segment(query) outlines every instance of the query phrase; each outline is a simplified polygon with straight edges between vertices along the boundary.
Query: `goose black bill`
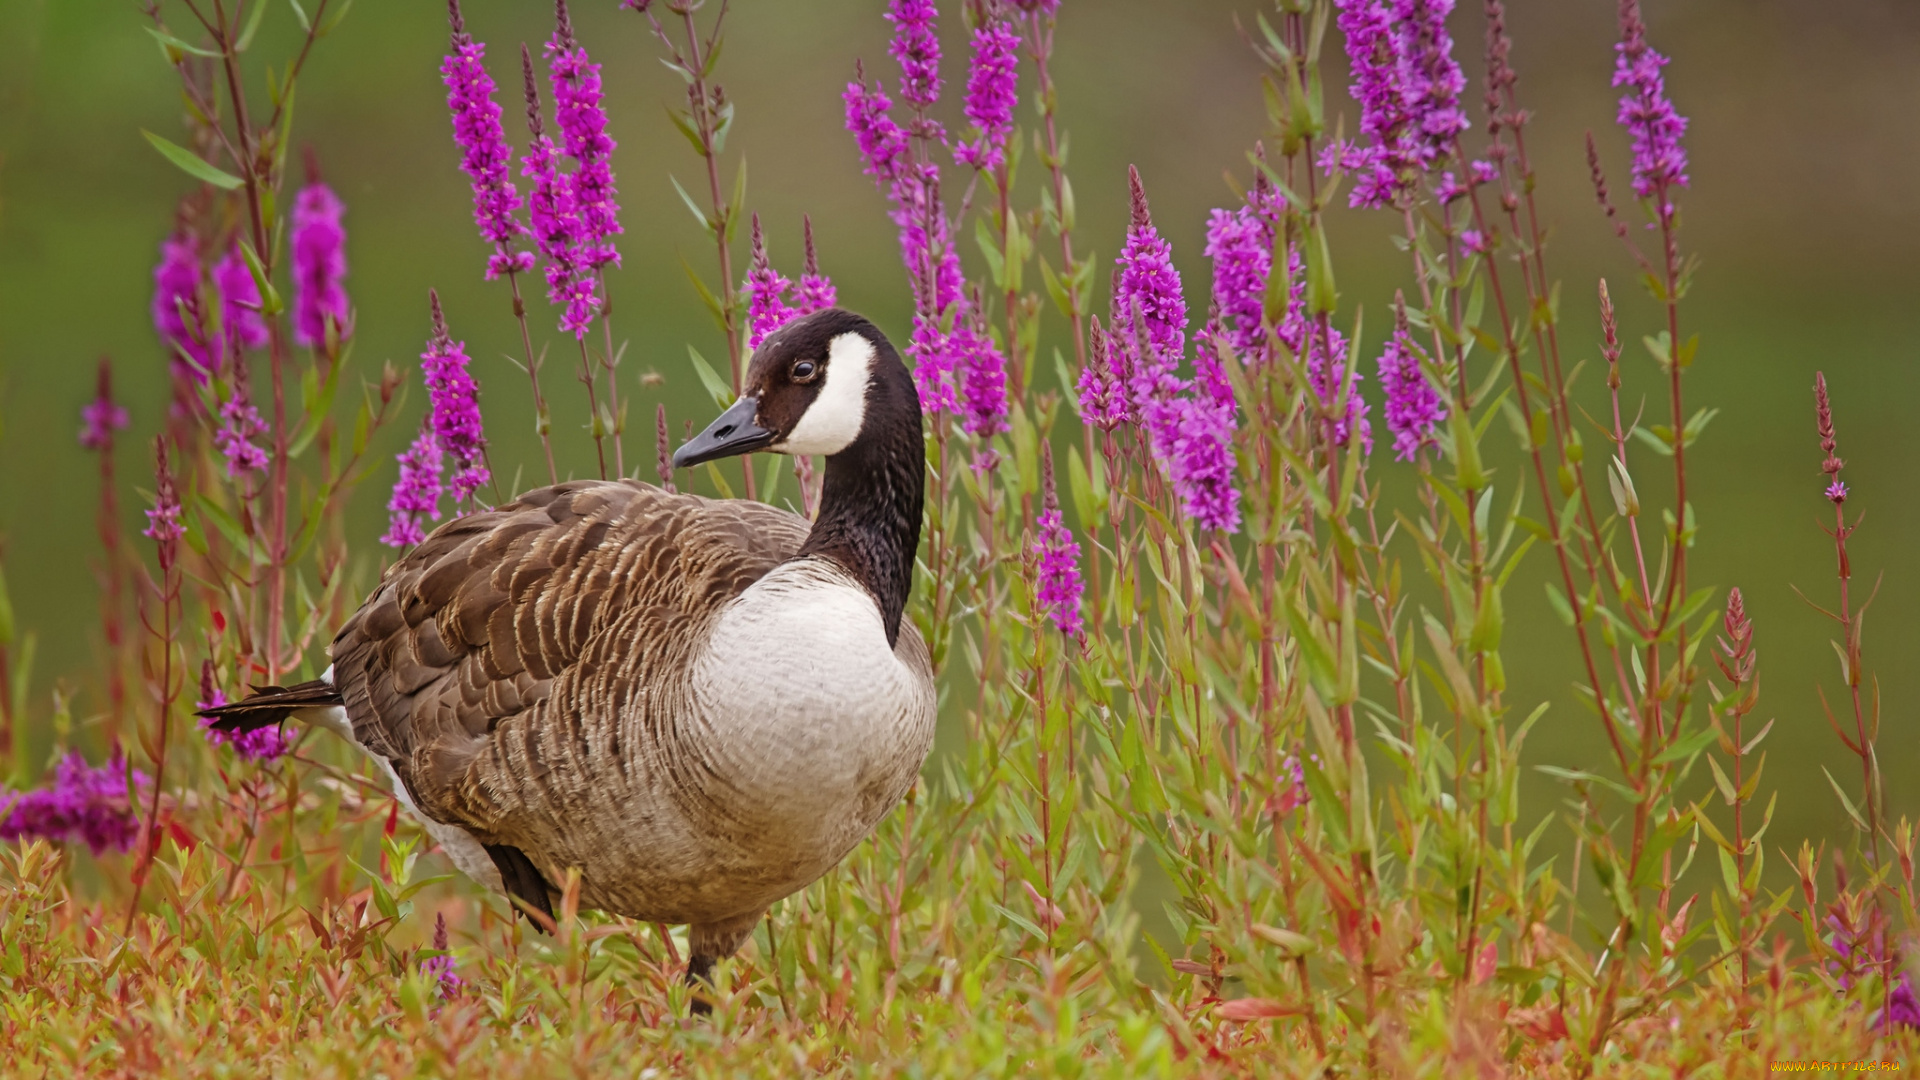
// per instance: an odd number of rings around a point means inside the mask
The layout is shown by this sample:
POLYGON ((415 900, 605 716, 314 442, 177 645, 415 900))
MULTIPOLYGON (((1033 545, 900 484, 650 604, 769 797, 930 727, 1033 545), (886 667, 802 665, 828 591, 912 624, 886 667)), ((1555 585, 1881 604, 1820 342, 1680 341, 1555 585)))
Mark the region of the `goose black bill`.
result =
POLYGON ((755 419, 759 403, 757 396, 742 396, 704 430, 674 452, 672 463, 677 469, 765 448, 773 442, 776 433, 759 426, 755 419))

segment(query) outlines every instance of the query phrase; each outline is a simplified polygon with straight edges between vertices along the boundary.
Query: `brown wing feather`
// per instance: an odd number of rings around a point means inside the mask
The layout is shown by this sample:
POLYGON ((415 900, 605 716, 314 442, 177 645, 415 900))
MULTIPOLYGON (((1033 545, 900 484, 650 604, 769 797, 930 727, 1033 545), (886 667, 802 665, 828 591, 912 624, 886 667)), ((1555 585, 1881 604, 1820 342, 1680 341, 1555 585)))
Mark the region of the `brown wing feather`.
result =
POLYGON ((524 778, 536 781, 546 766, 538 746, 539 724, 570 723, 572 709, 554 708, 533 723, 535 708, 553 692, 578 693, 590 672, 642 649, 641 670, 685 657, 714 611, 798 550, 808 531, 804 519, 760 503, 676 494, 632 481, 576 481, 530 492, 511 504, 446 523, 387 571, 381 584, 333 642, 334 678, 359 741, 392 761, 422 809, 442 820, 483 827, 491 817, 487 793, 460 782, 476 756, 510 761, 524 778), (524 717, 499 732, 515 746, 490 746, 503 720, 524 717))

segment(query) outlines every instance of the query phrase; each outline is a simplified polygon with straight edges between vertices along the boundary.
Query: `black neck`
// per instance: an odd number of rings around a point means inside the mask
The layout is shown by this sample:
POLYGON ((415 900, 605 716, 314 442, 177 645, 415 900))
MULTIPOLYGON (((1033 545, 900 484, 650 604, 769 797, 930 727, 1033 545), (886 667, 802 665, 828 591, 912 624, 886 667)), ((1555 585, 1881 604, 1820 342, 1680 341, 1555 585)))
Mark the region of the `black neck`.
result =
POLYGON ((909 595, 920 531, 925 485, 925 452, 917 394, 900 360, 890 357, 892 370, 877 371, 867 399, 868 420, 858 440, 841 452, 827 458, 820 509, 800 556, 825 556, 843 567, 870 592, 879 607, 890 647, 897 645, 901 620, 909 595))

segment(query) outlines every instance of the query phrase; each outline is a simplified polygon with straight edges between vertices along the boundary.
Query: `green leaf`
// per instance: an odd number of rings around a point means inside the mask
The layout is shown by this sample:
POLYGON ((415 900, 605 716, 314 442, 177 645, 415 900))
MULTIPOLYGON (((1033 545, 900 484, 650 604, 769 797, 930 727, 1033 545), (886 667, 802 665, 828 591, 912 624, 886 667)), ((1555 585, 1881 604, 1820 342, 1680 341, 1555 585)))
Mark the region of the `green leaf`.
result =
POLYGON ((1665 764, 1689 760, 1713 741, 1717 734, 1712 727, 1703 727, 1694 733, 1676 741, 1655 757, 1654 764, 1665 764))
POLYGON ((284 302, 273 285, 259 256, 254 250, 250 242, 243 240, 240 245, 243 257, 261 297, 261 315, 270 317, 284 311, 284 302))
POLYGON ((154 26, 148 26, 144 29, 160 43, 170 63, 179 63, 178 58, 174 56, 170 50, 186 53, 207 58, 219 59, 223 55, 218 51, 192 45, 154 26))
POLYGON ((288 0, 303 32, 312 33, 312 21, 298 0, 288 0))
POLYGON ((268 6, 265 0, 256 0, 253 11, 234 46, 234 53, 244 53, 249 47, 262 21, 264 13, 268 6))
POLYGON ((242 185, 241 179, 216 167, 190 151, 160 136, 142 129, 141 133, 161 154, 183 171, 200 180, 223 190, 234 190, 242 185))
MULTIPOLYGON (((5 579, 4 568, 0 566, 0 648, 10 647, 14 640, 16 631, 15 617, 5 579)), ((0 686, 0 693, 4 693, 7 689, 0 686)))
POLYGON ((724 409, 733 403, 734 395, 728 382, 720 376, 690 342, 688 348, 689 357, 699 378, 718 406, 724 409))

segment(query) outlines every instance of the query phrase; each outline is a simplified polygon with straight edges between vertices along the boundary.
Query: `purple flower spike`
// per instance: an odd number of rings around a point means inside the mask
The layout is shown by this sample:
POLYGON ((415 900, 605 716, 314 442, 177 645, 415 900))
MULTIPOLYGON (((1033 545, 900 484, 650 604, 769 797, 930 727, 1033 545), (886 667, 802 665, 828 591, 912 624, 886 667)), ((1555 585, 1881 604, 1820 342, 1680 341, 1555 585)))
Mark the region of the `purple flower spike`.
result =
POLYGON ((962 402, 961 414, 964 429, 969 433, 984 438, 1009 430, 1006 358, 992 337, 978 322, 977 316, 966 320, 953 336, 952 348, 957 358, 962 402))
POLYGON ((1242 362, 1250 363, 1265 355, 1266 343, 1263 322, 1264 297, 1271 271, 1273 232, 1267 222, 1248 205, 1231 212, 1219 209, 1212 211, 1207 234, 1206 254, 1214 261, 1212 300, 1219 312, 1226 342, 1242 362))
POLYGON ((1330 446, 1345 446, 1357 436, 1364 453, 1370 453, 1372 446, 1371 426, 1367 418, 1369 407, 1357 389, 1361 376, 1356 372, 1349 387, 1347 377, 1348 344, 1342 333, 1329 322, 1308 319, 1305 314, 1305 284, 1303 258, 1297 247, 1288 251, 1289 279, 1293 282, 1286 314, 1276 332, 1284 347, 1296 357, 1304 357, 1308 383, 1323 409, 1336 405, 1343 386, 1348 390, 1347 408, 1343 415, 1325 419, 1323 434, 1330 446))
POLYGON ((464 343, 451 340, 436 292, 429 290, 434 334, 420 360, 431 403, 429 426, 442 453, 453 460, 454 472, 449 485, 455 502, 465 502, 492 478, 484 463, 486 442, 478 400, 480 388, 468 369, 470 361, 464 351, 464 343))
POLYGON ((977 132, 975 140, 955 149, 955 158, 962 163, 990 172, 997 171, 1004 162, 1008 140, 1012 132, 1014 109, 1017 103, 1017 66, 1020 38, 1009 25, 998 20, 988 20, 972 35, 972 56, 964 111, 977 132))
POLYGON ((156 440, 157 464, 155 505, 145 512, 149 522, 148 527, 142 531, 143 535, 155 541, 164 563, 170 562, 178 541, 185 533, 181 520, 183 510, 172 474, 168 466, 164 442, 156 440))
POLYGON ((589 271, 577 251, 587 235, 575 205, 575 189, 559 168, 560 151, 543 131, 539 101, 530 52, 522 46, 524 86, 531 142, 522 159, 522 175, 533 182, 528 199, 530 230, 541 257, 545 259, 549 302, 563 307, 560 329, 583 339, 600 304, 589 271))
POLYGON ((82 409, 83 426, 79 435, 79 443, 86 450, 110 450, 113 442, 113 432, 127 428, 129 421, 127 410, 114 401, 111 388, 111 361, 103 355, 97 370, 96 397, 82 409))
POLYGON ((528 230, 517 216, 523 201, 510 178, 511 150, 505 138, 501 120, 502 110, 494 99, 496 84, 484 67, 485 45, 475 41, 465 32, 457 0, 450 0, 449 11, 452 24, 451 52, 440 67, 452 119, 454 139, 462 152, 461 169, 471 180, 475 221, 483 238, 496 247, 488 262, 486 276, 490 281, 504 273, 529 271, 534 263, 532 253, 511 250, 511 244, 528 230))
POLYGON ((431 948, 442 953, 421 962, 421 972, 436 981, 443 1000, 451 1000, 460 996, 465 981, 454 973, 454 959, 449 952, 449 938, 444 914, 438 914, 431 948))
POLYGON ((883 186, 895 182, 907 166, 909 151, 908 134, 890 117, 891 101, 878 85, 870 87, 864 82, 864 74, 857 70, 859 78, 848 84, 843 96, 845 104, 845 125, 855 136, 865 165, 864 172, 883 186))
POLYGON ((226 461, 227 477, 238 477, 250 471, 264 471, 268 464, 267 454, 252 441, 266 433, 266 426, 257 409, 251 404, 246 381, 236 373, 233 394, 222 405, 219 413, 222 423, 215 435, 215 445, 226 461))
POLYGON ((1236 403, 1213 344, 1213 333, 1204 332, 1196 337, 1196 364, 1200 394, 1179 399, 1172 406, 1172 439, 1166 459, 1170 479, 1186 514, 1203 528, 1236 532, 1240 519, 1237 490, 1234 484, 1235 458, 1231 442, 1235 428, 1236 403))
POLYGON ((800 314, 785 301, 791 282, 772 268, 768 260, 759 214, 753 213, 751 220, 751 265, 746 289, 749 295, 749 349, 756 349, 765 338, 800 314))
POLYGON ((1638 0, 1620 0, 1621 42, 1616 46, 1617 56, 1613 85, 1630 90, 1620 101, 1617 122, 1631 134, 1634 157, 1632 170, 1634 191, 1642 198, 1662 198, 1661 214, 1669 213, 1672 206, 1664 204, 1669 187, 1688 187, 1688 157, 1680 142, 1688 124, 1667 97, 1661 70, 1670 60, 1652 49, 1646 41, 1646 27, 1641 17, 1638 0))
POLYGON ((1404 89, 1413 159, 1424 172, 1451 155, 1455 139, 1471 126, 1458 101, 1466 81, 1452 54, 1453 46, 1445 22, 1455 5, 1454 0, 1393 0, 1407 66, 1404 89))
POLYGON ((1121 348, 1133 350, 1130 392, 1135 411, 1151 423, 1155 404, 1176 396, 1185 386, 1175 372, 1185 349, 1186 308, 1178 272, 1173 266, 1170 244, 1155 230, 1137 168, 1130 166, 1131 225, 1122 251, 1116 262, 1118 270, 1114 280, 1113 338, 1121 348))
POLYGON ((425 527, 439 516, 439 497, 442 492, 442 452, 430 425, 425 424, 409 449, 397 457, 401 469, 389 502, 390 528, 380 539, 381 543, 397 548, 413 547, 425 539, 425 527))
POLYGON ((1076 382, 1080 411, 1084 422, 1109 432, 1134 419, 1130 411, 1123 348, 1110 345, 1109 336, 1095 316, 1089 327, 1089 357, 1076 382))
POLYGON ((0 803, 0 840, 19 841, 37 839, 66 843, 85 843, 95 856, 109 849, 125 852, 133 847, 141 829, 135 806, 140 790, 151 784, 141 771, 128 769, 118 752, 101 767, 93 769, 77 751, 70 753, 57 765, 51 785, 17 797, 11 804, 0 803))
POLYGON ((1055 483, 1051 445, 1043 442, 1043 508, 1036 521, 1037 534, 1031 544, 1030 555, 1037 565, 1036 607, 1064 634, 1078 641, 1085 639, 1081 608, 1083 585, 1079 567, 1080 545, 1064 523, 1055 483))
POLYGON ((803 226, 805 253, 804 271, 796 288, 796 314, 802 316, 833 307, 837 304, 837 291, 832 280, 820 272, 810 218, 803 215, 803 226))
POLYGON ((940 49, 936 27, 938 12, 933 0, 890 0, 886 18, 895 25, 895 33, 890 45, 890 53, 901 66, 900 97, 916 110, 925 110, 937 103, 942 87, 939 73, 940 49))
POLYGON ((314 178, 299 192, 292 215, 291 242, 294 291, 293 318, 295 343, 317 347, 325 343, 328 323, 332 323, 341 339, 351 334, 349 300, 342 284, 347 268, 344 250, 345 233, 341 223, 345 207, 328 186, 314 178))
POLYGON ((602 103, 600 65, 590 62, 586 50, 574 39, 565 0, 556 0, 557 29, 545 49, 555 101, 555 122, 562 135, 564 151, 577 163, 568 180, 572 190, 574 210, 580 218, 579 257, 590 270, 620 263, 620 257, 611 240, 622 233, 610 156, 617 145, 606 133, 607 119, 602 103))
POLYGON ((240 349, 257 349, 267 346, 270 335, 260 312, 261 298, 257 284, 237 244, 213 270, 212 281, 220 297, 222 329, 227 340, 240 349))
POLYGON ((203 386, 216 365, 209 352, 205 331, 201 295, 203 273, 196 240, 191 234, 180 232, 170 237, 161 244, 161 260, 153 273, 155 288, 151 310, 157 333, 168 347, 176 374, 185 374, 203 386))
POLYGON ((1384 416, 1387 428, 1394 435, 1394 452, 1397 460, 1411 461, 1422 447, 1438 445, 1433 432, 1448 415, 1444 398, 1425 375, 1406 325, 1403 310, 1400 323, 1378 361, 1378 376, 1386 398, 1384 416))

